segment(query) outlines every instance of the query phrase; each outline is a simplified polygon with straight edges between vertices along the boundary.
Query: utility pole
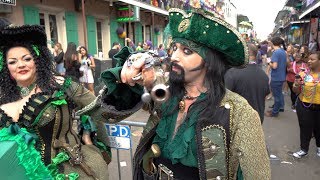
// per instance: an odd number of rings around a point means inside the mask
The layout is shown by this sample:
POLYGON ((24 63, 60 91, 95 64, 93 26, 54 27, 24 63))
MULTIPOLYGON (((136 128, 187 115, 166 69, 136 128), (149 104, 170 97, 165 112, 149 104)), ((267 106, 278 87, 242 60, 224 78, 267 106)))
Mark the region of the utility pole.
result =
POLYGON ((150 41, 152 41, 152 45, 153 45, 152 49, 154 50, 154 44, 155 46, 154 42, 155 44, 154 40, 154 36, 153 38, 154 34, 154 13, 152 10, 151 14, 152 12, 152 25, 151 32, 150 33, 151 37, 150 41))
POLYGON ((130 33, 132 28, 131 25, 131 5, 129 5, 129 14, 128 12, 129 16, 128 27, 127 37, 128 37, 134 42, 136 41, 134 40, 132 35, 131 37, 131 33, 130 33))
POLYGON ((84 37, 84 45, 87 49, 88 48, 87 39, 87 34, 86 21, 85 10, 84 1, 86 0, 82 0, 82 17, 83 23, 84 37))

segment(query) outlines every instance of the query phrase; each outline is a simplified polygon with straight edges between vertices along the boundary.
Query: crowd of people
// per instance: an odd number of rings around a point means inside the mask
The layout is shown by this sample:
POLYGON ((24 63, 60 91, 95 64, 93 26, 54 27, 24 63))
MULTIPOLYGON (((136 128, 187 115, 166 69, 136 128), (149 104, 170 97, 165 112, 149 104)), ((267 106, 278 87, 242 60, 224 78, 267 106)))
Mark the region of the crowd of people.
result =
POLYGON ((61 43, 57 43, 55 44, 53 53, 55 70, 58 75, 71 77, 76 81, 82 83, 88 90, 94 94, 94 76, 95 62, 93 56, 89 54, 87 48, 84 46, 80 46, 76 47, 76 43, 70 42, 67 47, 66 53, 63 51, 61 43))
MULTIPOLYGON (((157 180, 162 175, 184 180, 205 179, 248 179, 271 180, 271 174, 269 158, 266 147, 262 124, 264 117, 277 117, 284 109, 283 83, 287 84, 291 91, 292 108, 296 109, 300 128, 301 149, 292 155, 299 158, 308 154, 310 139, 314 136, 316 140, 317 154, 320 158, 320 115, 320 53, 313 50, 309 52, 307 46, 298 47, 289 45, 287 49, 284 41, 279 37, 275 37, 258 45, 247 44, 234 27, 223 21, 201 11, 186 12, 179 9, 170 9, 169 14, 170 48, 167 53, 162 43, 155 53, 150 40, 135 45, 131 39, 126 38, 127 46, 122 48, 116 41, 109 53, 113 67, 102 72, 100 77, 104 87, 96 97, 93 90, 95 61, 84 46, 77 46, 71 42, 64 53, 60 43, 55 44, 54 52, 49 51, 45 32, 39 25, 14 26, 4 18, 0 18, 0 143, 2 151, 14 154, 11 159, 0 158, 0 163, 15 164, 14 175, 20 179, 108 179, 108 165, 111 155, 104 123, 115 123, 124 119, 142 108, 151 113, 133 158, 133 180, 157 180), (167 101, 161 103, 154 101, 144 102, 141 97, 146 90, 150 90, 157 82, 159 77, 166 80, 165 84, 171 96, 167 101), (156 56, 166 57, 163 71, 156 71, 155 67, 146 66, 146 62, 156 56), (271 92, 274 98, 272 110, 265 112, 265 101, 271 92), (80 117, 78 129, 72 128, 75 117, 80 117)), ((10 177, 13 172, 4 170, 7 174, 1 176, 10 177)))
MULTIPOLYGON (((271 110, 266 111, 264 115, 267 117, 275 117, 279 116, 279 112, 284 112, 284 95, 290 94, 290 105, 292 110, 297 113, 300 131, 300 150, 291 154, 298 159, 308 154, 310 140, 314 137, 316 142, 316 153, 320 158, 320 125, 319 121, 320 117, 320 83, 319 73, 320 71, 320 55, 314 40, 307 47, 306 45, 290 44, 286 46, 283 39, 279 37, 273 37, 269 42, 265 41, 258 45, 260 48, 260 54, 258 51, 255 61, 258 65, 260 61, 262 65, 261 67, 265 67, 265 71, 269 78, 269 82, 271 93, 274 99, 274 104, 270 106, 271 110), (262 56, 262 62, 258 57, 262 56), (287 92, 289 88, 290 93, 287 92)), ((259 76, 257 80, 261 83, 266 80, 259 76)), ((251 93, 250 97, 246 98, 250 103, 250 98, 255 97, 253 93, 251 93)), ((260 89, 266 85, 259 85, 260 89)), ((259 92, 259 88, 254 88, 258 89, 254 92, 259 92)), ((246 88, 243 92, 249 92, 246 88)), ((266 94, 261 93, 261 97, 266 94)), ((246 87, 253 87, 255 85, 248 86, 246 87)), ((242 93, 235 90, 238 94, 242 93)), ((239 84, 237 88, 241 87, 239 84)), ((268 96, 265 98, 269 99, 268 96)))
MULTIPOLYGON (((167 55, 167 53, 163 44, 159 44, 158 48, 154 48, 152 41, 148 40, 147 40, 142 44, 140 41, 136 46, 135 43, 129 38, 125 38, 125 40, 128 45, 133 51, 138 52, 150 52, 154 53, 159 57, 166 57, 167 55)), ((109 58, 111 58, 112 62, 112 66, 110 67, 116 67, 117 65, 117 60, 113 56, 119 52, 121 48, 121 44, 118 42, 113 42, 112 47, 109 51, 108 54, 109 58)))

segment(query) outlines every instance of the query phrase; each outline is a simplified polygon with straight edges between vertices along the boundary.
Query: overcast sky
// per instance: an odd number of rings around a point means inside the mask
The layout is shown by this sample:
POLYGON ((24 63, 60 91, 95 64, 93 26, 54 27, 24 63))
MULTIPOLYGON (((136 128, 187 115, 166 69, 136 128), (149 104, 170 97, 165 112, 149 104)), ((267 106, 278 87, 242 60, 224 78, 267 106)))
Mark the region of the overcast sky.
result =
POLYGON ((276 17, 278 12, 282 9, 286 1, 287 0, 229 0, 236 6, 238 13, 238 14, 242 14, 248 16, 248 17, 253 23, 254 27, 258 34, 258 38, 262 40, 266 39, 267 37, 272 31, 274 27, 274 21, 276 17))

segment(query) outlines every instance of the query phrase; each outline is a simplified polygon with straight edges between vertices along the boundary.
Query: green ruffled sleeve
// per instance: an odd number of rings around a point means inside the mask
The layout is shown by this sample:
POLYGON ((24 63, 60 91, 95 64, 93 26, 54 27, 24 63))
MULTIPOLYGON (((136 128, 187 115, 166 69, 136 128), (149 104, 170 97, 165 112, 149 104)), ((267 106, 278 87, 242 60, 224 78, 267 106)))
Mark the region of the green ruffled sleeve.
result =
POLYGON ((122 120, 131 115, 137 111, 142 107, 143 103, 141 99, 141 95, 143 94, 143 87, 137 84, 135 86, 131 86, 127 84, 121 82, 120 74, 121 74, 122 67, 126 60, 133 51, 129 48, 124 46, 114 57, 118 62, 117 67, 108 69, 102 72, 100 76, 100 79, 105 86, 99 93, 96 99, 89 104, 75 113, 79 116, 84 115, 89 115, 95 120, 103 121, 109 123, 115 123, 122 120))
POLYGON ((107 87, 106 97, 105 99, 108 103, 109 104, 113 105, 118 110, 123 110, 130 109, 136 105, 140 100, 141 102, 141 96, 143 93, 143 87, 137 84, 135 86, 131 86, 123 83, 121 83, 120 72, 121 74, 122 67, 116 67, 107 70, 101 73, 101 79, 107 87))
POLYGON ((107 93, 106 91, 107 98, 104 100, 109 100, 107 99, 113 100, 113 104, 112 101, 107 101, 113 105, 114 105, 117 110, 124 110, 132 108, 136 104, 141 100, 141 96, 143 92, 143 87, 137 84, 135 86, 131 86, 123 83, 121 83, 121 79, 120 75, 121 73, 122 67, 127 59, 133 52, 133 51, 130 47, 124 46, 114 57, 114 58, 117 62, 117 67, 109 69, 101 73, 100 79, 107 87, 107 93))

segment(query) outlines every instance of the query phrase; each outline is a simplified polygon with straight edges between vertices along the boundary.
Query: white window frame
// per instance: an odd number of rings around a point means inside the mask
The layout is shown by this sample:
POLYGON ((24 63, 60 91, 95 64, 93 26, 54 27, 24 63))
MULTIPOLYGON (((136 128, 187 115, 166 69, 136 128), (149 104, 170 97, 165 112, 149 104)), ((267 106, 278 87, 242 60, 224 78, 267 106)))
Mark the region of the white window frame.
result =
MULTIPOLYGON (((67 44, 66 37, 66 33, 64 17, 65 12, 63 8, 54 7, 45 5, 37 5, 35 6, 39 8, 39 13, 43 13, 44 15, 46 31, 47 39, 50 40, 51 40, 50 28, 49 19, 49 13, 50 15, 54 15, 56 16, 57 30, 57 36, 58 42, 62 44, 64 50, 66 50, 67 44)), ((51 46, 51 44, 47 43, 47 47, 51 50, 53 50, 53 48, 51 46)))

